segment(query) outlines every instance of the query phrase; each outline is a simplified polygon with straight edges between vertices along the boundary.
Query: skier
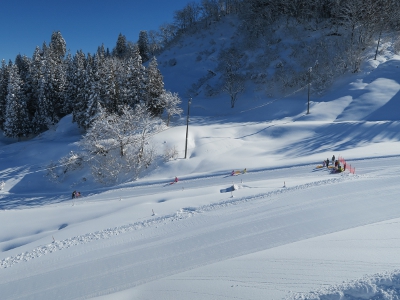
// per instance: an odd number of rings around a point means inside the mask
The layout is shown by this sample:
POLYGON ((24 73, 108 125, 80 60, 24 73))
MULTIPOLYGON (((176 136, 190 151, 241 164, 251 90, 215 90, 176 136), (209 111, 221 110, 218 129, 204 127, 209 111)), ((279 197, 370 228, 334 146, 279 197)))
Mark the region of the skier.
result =
POLYGON ((347 170, 346 169, 346 162, 345 162, 343 167, 344 167, 343 171, 347 170))
POLYGON ((327 158, 326 162, 326 166, 328 169, 329 165, 329 158, 327 158))
POLYGON ((332 164, 334 164, 335 160, 335 155, 333 155, 332 158, 332 164))
POLYGON ((233 170, 232 169, 231 176, 234 176, 235 175, 235 171, 233 170))
POLYGON ((176 176, 174 182, 177 183, 178 182, 178 178, 176 176))
POLYGON ((73 191, 72 195, 72 199, 74 199, 76 196, 76 191, 73 191))

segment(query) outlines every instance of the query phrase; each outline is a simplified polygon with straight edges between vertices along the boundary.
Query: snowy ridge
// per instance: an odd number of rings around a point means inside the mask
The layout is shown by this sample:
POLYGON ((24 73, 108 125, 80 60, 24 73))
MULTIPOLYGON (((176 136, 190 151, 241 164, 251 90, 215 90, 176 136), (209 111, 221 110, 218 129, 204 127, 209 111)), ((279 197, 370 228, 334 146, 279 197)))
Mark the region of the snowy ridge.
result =
MULTIPOLYGON (((56 240, 49 244, 35 248, 31 251, 14 256, 5 258, 0 261, 0 268, 8 268, 16 264, 24 261, 28 261, 35 258, 75 246, 89 243, 93 241, 104 239, 108 239, 115 236, 143 228, 163 224, 167 222, 174 222, 194 216, 196 214, 223 208, 230 205, 235 205, 264 198, 276 196, 285 193, 342 182, 348 180, 353 180, 361 177, 356 175, 346 175, 329 179, 317 181, 292 187, 284 187, 280 189, 264 193, 257 194, 251 197, 231 198, 228 200, 197 207, 187 207, 181 209, 172 215, 161 216, 135 223, 85 234, 60 241, 56 240)), ((238 184, 239 189, 245 188, 242 185, 238 184)))

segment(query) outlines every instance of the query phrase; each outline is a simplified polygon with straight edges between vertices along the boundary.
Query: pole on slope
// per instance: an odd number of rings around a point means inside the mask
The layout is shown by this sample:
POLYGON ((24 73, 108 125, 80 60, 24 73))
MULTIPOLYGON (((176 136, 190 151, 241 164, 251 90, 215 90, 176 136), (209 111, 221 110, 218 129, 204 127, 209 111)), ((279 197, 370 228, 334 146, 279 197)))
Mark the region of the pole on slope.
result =
POLYGON ((187 119, 186 136, 185 149, 185 157, 184 157, 186 160, 187 156, 187 151, 188 135, 188 129, 189 121, 190 107, 191 101, 192 99, 190 98, 188 102, 188 106, 187 119))
POLYGON ((309 80, 308 85, 308 103, 307 114, 311 113, 310 112, 310 93, 311 77, 312 67, 310 67, 308 71, 309 76, 308 80, 309 78, 308 82, 309 80))
POLYGON ((383 28, 383 18, 381 18, 380 21, 381 25, 381 29, 380 30, 378 39, 377 46, 374 59, 375 61, 377 58, 377 56, 379 48, 381 37, 382 32, 383 28))

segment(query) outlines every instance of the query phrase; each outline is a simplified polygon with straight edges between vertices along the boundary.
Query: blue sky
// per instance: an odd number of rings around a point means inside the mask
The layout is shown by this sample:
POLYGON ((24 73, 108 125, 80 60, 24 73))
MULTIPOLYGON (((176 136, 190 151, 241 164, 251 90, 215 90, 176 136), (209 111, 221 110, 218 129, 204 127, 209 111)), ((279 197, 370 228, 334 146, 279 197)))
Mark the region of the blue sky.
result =
POLYGON ((36 46, 42 46, 43 42, 49 43, 53 31, 60 31, 67 43, 67 47, 74 55, 80 48, 86 53, 94 53, 98 46, 103 44, 111 50, 115 45, 119 33, 124 34, 129 41, 137 42, 140 30, 157 30, 162 23, 172 23, 174 11, 181 9, 192 0, 176 0, 172 1, 158 0, 107 0, 67 0, 15 0, 11 1, 3 1, 0 7, 0 59, 11 60, 13 61, 18 53, 31 57, 36 46))

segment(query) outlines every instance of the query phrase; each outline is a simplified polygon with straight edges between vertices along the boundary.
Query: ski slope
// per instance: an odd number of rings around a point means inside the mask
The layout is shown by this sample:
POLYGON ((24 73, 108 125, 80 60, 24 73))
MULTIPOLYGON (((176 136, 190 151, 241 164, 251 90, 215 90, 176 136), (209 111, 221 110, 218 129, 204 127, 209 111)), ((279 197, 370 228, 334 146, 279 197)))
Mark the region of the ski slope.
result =
POLYGON ((400 188, 398 184, 400 157, 357 160, 359 168, 367 171, 354 175, 348 173, 332 174, 326 169, 317 169, 312 165, 260 171, 235 177, 221 175, 182 181, 172 186, 156 184, 125 188, 118 192, 120 200, 107 193, 81 198, 72 205, 72 200, 43 207, 6 211, 10 218, 21 221, 29 210, 31 229, 39 230, 45 223, 48 228, 44 236, 29 244, 5 251, 16 254, 1 261, 1 290, 11 299, 55 299, 62 293, 62 299, 79 299, 122 291, 136 299, 150 299, 163 295, 164 299, 182 299, 190 296, 195 299, 226 297, 244 299, 260 299, 268 295, 268 299, 283 299, 290 292, 306 292, 323 286, 340 283, 345 279, 356 279, 368 274, 373 274, 398 268, 400 261, 395 254, 400 240, 396 232, 399 226, 400 208, 397 204, 400 188), (232 193, 218 194, 218 187, 230 185, 233 178, 240 189, 232 193), (121 221, 126 224, 107 228, 121 217, 127 219, 131 214, 131 222, 121 221), (104 226, 102 230, 85 233, 89 227, 99 228, 99 218, 104 226), (75 221, 78 213, 85 221, 75 221), (33 244, 40 245, 33 249, 25 246, 33 244), (137 190, 143 191, 141 195, 133 197, 137 190), (21 248, 27 248, 26 252, 21 256, 21 248), (151 217, 151 208, 157 213, 151 217))
POLYGON ((312 102, 311 114, 307 115, 304 95, 250 105, 243 102, 229 115, 209 116, 209 112, 202 114, 207 103, 193 100, 189 134, 188 159, 183 159, 186 124, 175 126, 154 137, 154 143, 160 150, 167 145, 176 145, 180 154, 179 158, 151 169, 136 181, 129 181, 113 187, 103 187, 90 180, 81 180, 82 173, 72 174, 61 184, 50 183, 45 177, 45 170, 50 161, 77 149, 80 133, 68 115, 53 129, 32 140, 18 143, 2 138, 0 142, 0 179, 6 183, 0 193, 0 281, 1 299, 218 299, 399 299, 400 237, 399 175, 400 167, 400 146, 399 97, 399 58, 393 54, 379 57, 379 63, 370 61, 371 71, 345 79, 324 96, 312 102), (328 168, 315 168, 333 155, 345 158, 356 170, 355 175, 347 172, 332 174, 328 168), (72 190, 80 190, 84 197, 71 199, 72 190), (248 173, 231 177, 232 170, 244 170, 248 173), (238 187, 235 191, 222 193, 234 185, 238 187), (175 176, 179 177, 179 183, 169 184, 175 176))

